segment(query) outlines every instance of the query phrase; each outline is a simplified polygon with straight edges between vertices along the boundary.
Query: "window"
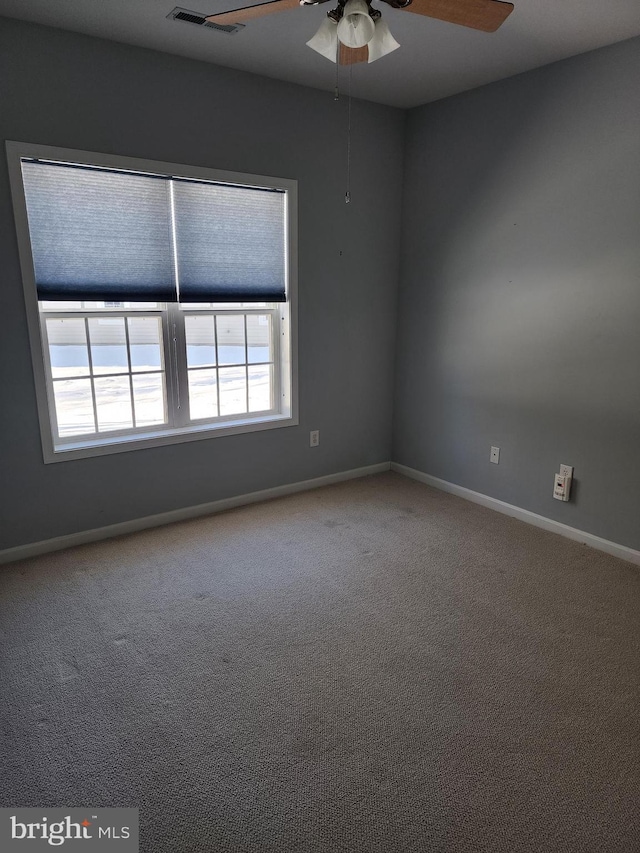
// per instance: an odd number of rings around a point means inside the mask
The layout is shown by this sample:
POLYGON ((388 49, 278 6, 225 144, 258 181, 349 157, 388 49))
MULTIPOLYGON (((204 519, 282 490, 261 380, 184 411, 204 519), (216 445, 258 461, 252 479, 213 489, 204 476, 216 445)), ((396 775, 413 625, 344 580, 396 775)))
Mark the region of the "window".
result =
POLYGON ((116 452, 145 446, 297 424, 295 242, 296 182, 12 143, 7 143, 45 461, 116 452))

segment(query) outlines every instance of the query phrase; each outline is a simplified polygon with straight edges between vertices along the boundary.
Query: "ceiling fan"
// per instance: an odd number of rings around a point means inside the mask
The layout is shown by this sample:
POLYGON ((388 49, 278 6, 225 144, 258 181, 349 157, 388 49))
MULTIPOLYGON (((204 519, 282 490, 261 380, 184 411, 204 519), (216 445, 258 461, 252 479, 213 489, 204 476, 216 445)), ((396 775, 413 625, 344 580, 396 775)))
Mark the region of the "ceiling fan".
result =
MULTIPOLYGON (((330 60, 346 65, 362 62, 372 62, 396 49, 400 46, 391 34, 379 11, 371 6, 371 0, 338 0, 338 6, 330 11, 318 30, 307 45, 330 60)), ((499 0, 382 0, 394 9, 407 11, 487 32, 494 32, 500 27, 514 8, 512 3, 499 0)), ((329 0, 271 0, 267 2, 207 16, 206 21, 220 25, 238 24, 301 6, 319 5, 329 0)))

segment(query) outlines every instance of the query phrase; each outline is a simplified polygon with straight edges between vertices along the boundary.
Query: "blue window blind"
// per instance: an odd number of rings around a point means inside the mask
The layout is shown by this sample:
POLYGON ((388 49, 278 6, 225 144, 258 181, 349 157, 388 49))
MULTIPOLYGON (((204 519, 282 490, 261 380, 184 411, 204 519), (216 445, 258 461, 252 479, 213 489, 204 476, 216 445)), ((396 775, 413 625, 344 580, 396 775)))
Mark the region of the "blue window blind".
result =
POLYGON ((285 195, 283 191, 258 189, 178 180, 174 182, 174 197, 177 259, 181 302, 286 301, 285 228, 285 195))
POLYGON ((22 167, 38 298, 42 300, 86 300, 177 301, 173 259, 169 180, 128 173, 27 161, 23 161, 22 167))
POLYGON ((227 302, 273 302, 286 300, 285 192, 139 174, 67 164, 22 161, 22 169, 38 298, 44 300, 227 302))

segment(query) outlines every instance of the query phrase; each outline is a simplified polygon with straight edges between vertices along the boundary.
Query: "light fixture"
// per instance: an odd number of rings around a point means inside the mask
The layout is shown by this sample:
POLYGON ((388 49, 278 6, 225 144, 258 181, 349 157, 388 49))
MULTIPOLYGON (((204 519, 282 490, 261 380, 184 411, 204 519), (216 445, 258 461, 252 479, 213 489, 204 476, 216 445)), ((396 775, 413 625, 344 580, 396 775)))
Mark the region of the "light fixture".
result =
POLYGON ((375 23, 375 31, 372 39, 368 44, 368 62, 370 63, 396 50, 400 45, 392 35, 386 22, 380 17, 375 23))
POLYGON ((369 8, 365 0, 347 0, 342 16, 337 27, 338 37, 341 43, 350 48, 361 48, 368 44, 373 37, 375 30, 375 25, 369 13, 369 8))
POLYGON ((315 34, 306 44, 314 50, 331 61, 336 62, 337 47, 338 41, 337 22, 330 17, 326 16, 315 34))
POLYGON ((369 0, 347 0, 347 3, 340 2, 337 8, 330 11, 316 33, 306 44, 312 49, 334 62, 337 60, 338 42, 351 49, 356 49, 368 46, 368 62, 370 63, 401 47, 391 34, 379 11, 372 9, 369 0))

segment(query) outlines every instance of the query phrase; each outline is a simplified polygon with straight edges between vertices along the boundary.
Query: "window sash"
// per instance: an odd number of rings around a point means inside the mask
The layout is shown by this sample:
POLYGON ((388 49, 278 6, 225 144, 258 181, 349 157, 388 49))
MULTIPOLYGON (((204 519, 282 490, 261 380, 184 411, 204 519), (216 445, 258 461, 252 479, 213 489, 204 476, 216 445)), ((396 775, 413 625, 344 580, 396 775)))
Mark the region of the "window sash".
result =
POLYGON ((151 434, 174 428, 172 391, 169 372, 169 358, 170 354, 168 337, 167 312, 161 309, 156 309, 144 312, 139 310, 127 311, 122 309, 116 314, 111 311, 40 311, 40 330, 43 347, 43 355, 49 412, 54 448, 74 445, 80 442, 99 443, 133 435, 142 435, 151 434), (108 373, 97 373, 92 366, 91 341, 88 334, 86 342, 89 360, 89 374, 81 377, 90 381, 94 420, 94 430, 73 435, 61 435, 58 420, 58 415, 54 387, 61 379, 53 376, 50 344, 47 323, 47 319, 83 319, 88 326, 88 320, 102 318, 115 319, 124 318, 126 331, 128 317, 134 318, 147 317, 157 317, 161 324, 161 339, 160 343, 163 359, 162 367, 155 371, 136 372, 132 370, 131 364, 130 345, 128 334, 126 341, 128 364, 128 371, 108 373), (100 430, 96 401, 95 380, 114 377, 129 378, 133 426, 119 429, 100 430), (135 403, 133 389, 133 377, 146 373, 160 373, 164 378, 166 423, 135 426, 135 403))
MULTIPOLYGON (((275 418, 283 414, 279 402, 282 398, 282 308, 273 303, 254 308, 234 308, 220 307, 205 309, 169 303, 163 308, 159 307, 148 311, 137 309, 93 309, 65 310, 40 308, 40 324, 49 410, 54 449, 83 445, 90 446, 111 443, 115 440, 157 435, 192 429, 214 429, 240 422, 250 423, 275 418), (54 387, 62 379, 53 376, 50 345, 47 324, 48 319, 83 319, 86 323, 93 318, 126 318, 133 318, 157 317, 161 322, 163 365, 159 370, 133 372, 129 358, 129 371, 111 374, 95 373, 91 364, 89 374, 66 377, 70 379, 88 379, 91 385, 95 430, 73 435, 60 435, 54 387), (207 316, 224 318, 234 313, 244 318, 244 361, 233 365, 220 364, 217 356, 215 368, 219 395, 219 370, 234 366, 245 369, 246 411, 233 414, 220 414, 220 404, 216 416, 204 418, 191 418, 189 395, 189 371, 200 369, 188 367, 186 332, 185 323, 187 318, 207 316), (113 376, 131 379, 146 373, 160 373, 164 376, 167 420, 163 423, 105 430, 99 430, 94 380, 113 376), (248 362, 247 316, 266 316, 271 318, 270 360, 266 362, 248 362), (254 412, 249 411, 249 367, 270 364, 271 374, 271 406, 267 409, 254 412)), ((91 360, 91 342, 87 334, 87 348, 91 360)), ((134 397, 131 389, 131 402, 135 422, 134 397)))
MULTIPOLYGON (((198 370, 215 369, 217 381, 217 405, 218 415, 205 421, 211 423, 241 417, 262 417, 275 415, 279 410, 277 403, 281 398, 281 387, 282 379, 281 372, 278 368, 281 362, 280 308, 273 304, 269 307, 231 311, 219 308, 208 310, 189 311, 188 306, 181 306, 182 328, 185 334, 184 359, 184 369, 181 380, 182 386, 189 386, 189 374, 198 370), (189 366, 186 339, 186 324, 188 317, 210 316, 214 318, 214 327, 216 358, 215 366, 189 366), (240 414, 220 415, 220 369, 224 370, 231 367, 244 368, 245 374, 246 412, 240 414), (225 318, 231 314, 243 317, 244 333, 244 361, 231 364, 220 361, 220 347, 217 329, 218 325, 217 318, 225 318), (247 318, 253 316, 270 316, 270 336, 269 347, 270 357, 269 361, 255 362, 249 361, 249 347, 247 318), (270 389, 270 404, 268 408, 252 412, 250 408, 250 395, 249 368, 269 365, 271 374, 270 389)), ((206 419, 190 417, 190 423, 199 423, 206 419)))

